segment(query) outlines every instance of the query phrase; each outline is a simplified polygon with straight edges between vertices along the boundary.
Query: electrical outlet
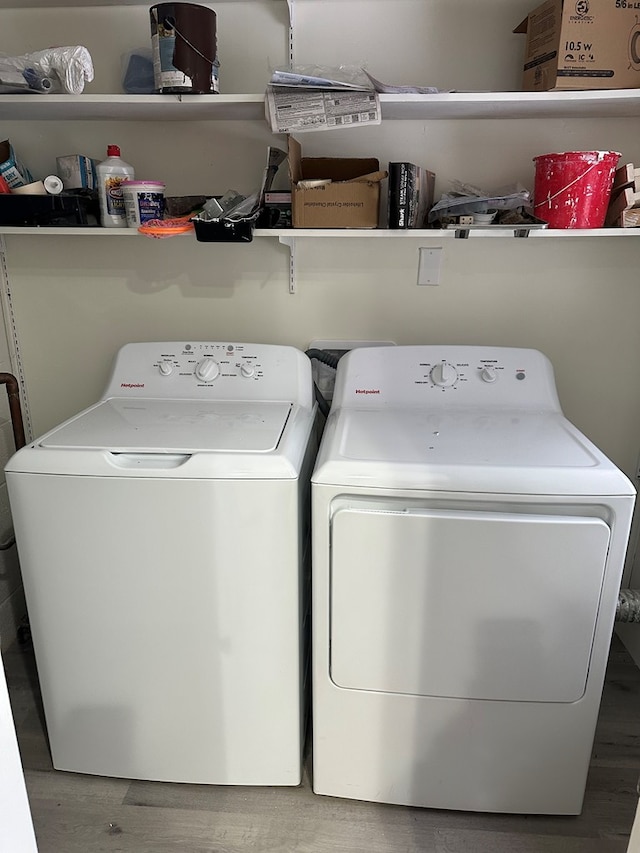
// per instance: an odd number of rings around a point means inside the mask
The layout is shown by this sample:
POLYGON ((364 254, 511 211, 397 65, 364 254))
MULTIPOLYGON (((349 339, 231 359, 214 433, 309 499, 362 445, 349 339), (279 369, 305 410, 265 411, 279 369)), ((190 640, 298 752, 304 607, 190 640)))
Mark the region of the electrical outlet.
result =
POLYGON ((433 286, 440 284, 440 278, 442 258, 442 247, 428 248, 421 247, 419 250, 419 257, 417 281, 417 285, 424 285, 433 286))

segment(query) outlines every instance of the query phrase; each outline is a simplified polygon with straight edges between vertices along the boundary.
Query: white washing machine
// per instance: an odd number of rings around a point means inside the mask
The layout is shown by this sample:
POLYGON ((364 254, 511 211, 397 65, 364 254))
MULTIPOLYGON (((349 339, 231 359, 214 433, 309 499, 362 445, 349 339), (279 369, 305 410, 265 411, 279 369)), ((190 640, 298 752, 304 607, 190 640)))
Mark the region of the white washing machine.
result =
POLYGON ((120 350, 102 400, 17 452, 5 467, 54 767, 60 770, 149 780, 242 785, 296 785, 300 783, 304 725, 305 617, 307 612, 310 472, 315 458, 313 393, 309 358, 295 348, 237 343, 131 343, 120 350))
POLYGON ((581 810, 635 496, 631 482, 561 414, 550 361, 535 350, 483 347, 415 346, 353 350, 339 362, 333 404, 312 478, 313 580, 313 785, 315 793, 391 803, 475 811, 575 814, 581 810))

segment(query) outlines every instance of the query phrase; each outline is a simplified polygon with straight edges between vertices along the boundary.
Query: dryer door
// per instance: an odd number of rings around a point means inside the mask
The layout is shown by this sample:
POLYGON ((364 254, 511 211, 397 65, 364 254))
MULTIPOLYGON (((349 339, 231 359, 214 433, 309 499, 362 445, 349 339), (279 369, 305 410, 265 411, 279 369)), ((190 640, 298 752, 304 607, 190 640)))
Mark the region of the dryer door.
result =
POLYGON ((331 525, 331 678, 339 687, 416 695, 522 701, 571 702, 580 699, 585 689, 610 536, 609 527, 599 518, 476 511, 409 509, 397 512, 351 506, 335 510, 331 525))

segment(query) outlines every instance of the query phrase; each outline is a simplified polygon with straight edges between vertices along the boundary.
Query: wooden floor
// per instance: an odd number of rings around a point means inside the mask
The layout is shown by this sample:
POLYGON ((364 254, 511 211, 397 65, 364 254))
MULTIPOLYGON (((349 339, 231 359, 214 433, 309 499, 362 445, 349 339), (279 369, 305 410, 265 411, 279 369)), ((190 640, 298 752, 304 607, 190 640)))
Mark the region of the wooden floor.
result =
POLYGON ((640 774, 640 673, 618 640, 613 641, 583 814, 579 817, 551 817, 472 814, 390 806, 315 796, 311 791, 308 765, 303 786, 293 789, 232 788, 125 781, 53 771, 44 731, 31 647, 15 644, 3 655, 40 853, 245 853, 412 853, 621 853, 625 852, 637 802, 636 788, 640 774))

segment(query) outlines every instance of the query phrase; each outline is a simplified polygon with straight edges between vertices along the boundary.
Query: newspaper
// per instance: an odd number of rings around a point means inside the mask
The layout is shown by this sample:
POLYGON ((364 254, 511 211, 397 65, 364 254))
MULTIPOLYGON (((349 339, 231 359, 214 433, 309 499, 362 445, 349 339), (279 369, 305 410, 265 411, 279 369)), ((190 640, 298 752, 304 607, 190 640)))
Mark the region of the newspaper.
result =
POLYGON ((385 83, 376 79, 364 69, 362 69, 364 73, 377 92, 385 94, 438 94, 440 90, 435 87, 407 86, 400 86, 385 83))
POLYGON ((346 66, 332 67, 316 66, 299 66, 289 69, 277 69, 273 71, 266 93, 266 117, 274 133, 298 133, 308 131, 327 130, 381 123, 381 112, 379 98, 371 82, 359 66, 346 66))
POLYGON ((273 133, 298 133, 311 131, 330 130, 380 124, 382 119, 378 94, 372 90, 367 91, 310 89, 298 87, 268 86, 266 96, 266 117, 273 133))
POLYGON ((354 81, 350 81, 346 79, 337 79, 306 73, 298 73, 294 71, 275 70, 272 74, 269 85, 276 86, 311 88, 364 91, 371 90, 372 86, 367 79, 361 78, 363 82, 354 81))

